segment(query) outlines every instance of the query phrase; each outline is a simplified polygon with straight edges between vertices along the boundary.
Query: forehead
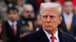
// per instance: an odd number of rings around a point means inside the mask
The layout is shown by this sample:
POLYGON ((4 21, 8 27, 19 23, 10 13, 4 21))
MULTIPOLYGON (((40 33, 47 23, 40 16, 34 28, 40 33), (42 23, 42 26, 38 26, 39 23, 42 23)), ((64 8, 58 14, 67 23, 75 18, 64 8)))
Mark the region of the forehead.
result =
POLYGON ((9 13, 18 12, 17 10, 10 10, 9 13))
POLYGON ((66 2, 65 1, 64 5, 71 6, 72 4, 72 2, 70 1, 66 2))
POLYGON ((42 9, 40 12, 41 15, 59 15, 60 14, 58 10, 59 9, 52 7, 54 8, 50 8, 42 9))
POLYGON ((18 15, 18 11, 14 10, 10 10, 8 14, 7 12, 7 15, 18 15))
POLYGON ((25 10, 33 10, 33 9, 32 5, 26 5, 22 8, 25 10))

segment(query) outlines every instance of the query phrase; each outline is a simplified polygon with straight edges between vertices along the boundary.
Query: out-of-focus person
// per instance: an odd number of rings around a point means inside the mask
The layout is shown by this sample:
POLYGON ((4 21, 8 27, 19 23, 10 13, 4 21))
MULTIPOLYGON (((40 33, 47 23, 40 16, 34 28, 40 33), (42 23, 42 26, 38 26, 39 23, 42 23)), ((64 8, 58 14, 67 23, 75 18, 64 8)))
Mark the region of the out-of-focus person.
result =
MULTIPOLYGON (((23 29, 28 32, 29 31, 31 31, 32 33, 33 30, 35 18, 34 10, 32 5, 30 4, 25 4, 23 8, 23 11, 21 15, 20 16, 21 26, 23 27, 24 25, 25 29, 24 28, 20 28, 23 29)), ((22 29, 22 31, 23 31, 23 30, 22 29)))
POLYGON ((16 0, 17 4, 17 8, 19 9, 19 14, 21 14, 23 10, 24 0, 16 0))
POLYGON ((39 14, 38 14, 35 21, 34 22, 34 29, 35 33, 37 30, 38 32, 41 27, 40 20, 39 22, 40 18, 39 20, 39 14))
POLYGON ((0 35, 2 32, 2 24, 0 22, 0 35))
POLYGON ((18 6, 23 6, 24 3, 23 0, 16 0, 18 6))
POLYGON ((73 5, 71 1, 65 1, 63 6, 62 17, 61 29, 62 31, 70 33, 70 35, 75 36, 76 36, 76 28, 75 30, 76 26, 76 18, 74 17, 76 17, 73 12, 73 5))
POLYGON ((2 17, 2 19, 6 19, 6 12, 7 6, 5 2, 3 1, 5 0, 0 0, 0 14, 2 17))
POLYGON ((76 42, 74 39, 75 38, 73 38, 67 33, 62 32, 58 27, 58 26, 61 22, 62 21, 61 12, 61 5, 57 3, 42 3, 40 9, 40 10, 39 20, 40 18, 39 22, 40 21, 42 26, 40 30, 36 32, 22 38, 21 41, 22 42, 76 42))
POLYGON ((9 7, 16 6, 16 0, 4 0, 8 8, 9 7))
POLYGON ((17 41, 19 38, 19 30, 20 26, 18 20, 19 17, 18 10, 16 7, 9 7, 7 10, 7 17, 8 19, 3 22, 4 28, 5 28, 8 39, 8 42, 17 42, 17 41))
POLYGON ((0 42, 7 42, 8 40, 7 36, 6 38, 6 33, 5 29, 3 25, 3 22, 0 18, 0 42))

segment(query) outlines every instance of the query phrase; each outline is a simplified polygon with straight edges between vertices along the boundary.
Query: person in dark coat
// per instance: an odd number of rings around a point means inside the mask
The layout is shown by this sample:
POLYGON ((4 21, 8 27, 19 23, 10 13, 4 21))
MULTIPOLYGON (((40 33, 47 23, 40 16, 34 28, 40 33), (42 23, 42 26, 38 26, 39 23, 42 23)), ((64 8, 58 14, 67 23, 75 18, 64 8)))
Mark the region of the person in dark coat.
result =
POLYGON ((22 38, 21 39, 20 41, 23 42, 76 42, 74 38, 70 35, 67 33, 62 32, 58 27, 58 26, 61 22, 62 19, 61 14, 61 8, 60 4, 56 3, 42 3, 40 7, 40 15, 39 16, 40 22, 42 26, 42 28, 38 31, 29 35, 22 38))
POLYGON ((3 21, 3 24, 6 31, 7 39, 8 37, 8 42, 17 42, 17 41, 19 38, 19 33, 20 25, 18 19, 19 18, 18 9, 15 7, 9 7, 7 10, 7 17, 8 19, 3 21))

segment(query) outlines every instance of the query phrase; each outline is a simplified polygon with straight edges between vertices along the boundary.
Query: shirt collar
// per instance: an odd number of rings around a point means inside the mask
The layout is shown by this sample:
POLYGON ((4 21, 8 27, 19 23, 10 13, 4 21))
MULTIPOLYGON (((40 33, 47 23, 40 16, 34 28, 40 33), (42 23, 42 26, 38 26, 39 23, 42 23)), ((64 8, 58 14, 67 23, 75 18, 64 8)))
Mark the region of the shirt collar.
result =
MULTIPOLYGON (((50 37, 53 36, 47 32, 47 31, 43 29, 43 30, 50 41, 50 37)), ((54 34, 54 35, 58 41, 58 29, 54 34)))
POLYGON ((64 16, 69 16, 72 17, 73 15, 73 13, 72 12, 68 13, 70 14, 68 15, 64 12, 63 13, 64 16))
POLYGON ((11 26, 13 24, 16 25, 17 23, 17 21, 12 22, 11 20, 8 20, 8 22, 11 26))

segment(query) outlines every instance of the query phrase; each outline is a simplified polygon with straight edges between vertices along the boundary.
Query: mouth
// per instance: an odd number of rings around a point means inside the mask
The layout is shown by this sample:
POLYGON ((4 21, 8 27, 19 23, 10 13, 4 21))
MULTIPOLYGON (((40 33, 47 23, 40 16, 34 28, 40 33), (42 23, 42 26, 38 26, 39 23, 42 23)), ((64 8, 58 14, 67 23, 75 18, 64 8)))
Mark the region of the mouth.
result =
POLYGON ((51 23, 46 23, 47 26, 51 26, 53 24, 51 23))
POLYGON ((53 27, 50 25, 45 26, 48 28, 53 27))

